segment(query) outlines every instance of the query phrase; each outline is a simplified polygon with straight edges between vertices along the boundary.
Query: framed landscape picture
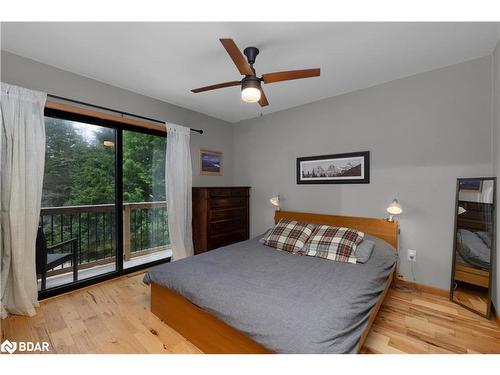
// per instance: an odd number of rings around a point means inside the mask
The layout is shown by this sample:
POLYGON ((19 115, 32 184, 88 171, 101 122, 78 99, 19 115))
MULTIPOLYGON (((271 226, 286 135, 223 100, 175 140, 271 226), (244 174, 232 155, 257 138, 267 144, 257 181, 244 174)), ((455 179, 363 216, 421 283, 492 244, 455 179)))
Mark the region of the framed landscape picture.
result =
POLYGON ((222 176, 223 172, 223 153, 221 152, 200 149, 200 174, 205 175, 213 175, 222 176))
POLYGON ((362 152, 358 152, 318 156, 297 158, 297 184, 347 184, 360 183, 365 184, 369 183, 369 150, 362 152))
POLYGON ((466 179, 468 180, 464 180, 460 181, 459 188, 461 190, 465 190, 476 191, 481 192, 482 188, 482 180, 480 179, 466 179))

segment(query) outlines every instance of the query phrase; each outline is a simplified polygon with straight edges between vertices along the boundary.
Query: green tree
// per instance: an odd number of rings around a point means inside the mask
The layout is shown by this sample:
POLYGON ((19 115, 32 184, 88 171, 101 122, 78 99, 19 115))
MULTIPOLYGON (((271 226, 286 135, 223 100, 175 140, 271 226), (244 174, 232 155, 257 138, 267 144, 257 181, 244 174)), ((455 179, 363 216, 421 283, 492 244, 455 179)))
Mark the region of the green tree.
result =
POLYGON ((160 201, 165 200, 165 149, 166 145, 165 138, 157 136, 129 131, 123 131, 123 193, 125 202, 139 202, 160 201))
POLYGON ((73 162, 77 167, 73 172, 70 178, 70 186, 71 193, 67 204, 74 205, 85 205, 111 203, 115 201, 115 152, 114 147, 105 146, 104 140, 114 142, 114 131, 108 128, 96 127, 93 130, 93 137, 83 142, 85 144, 80 149, 73 162))
MULTIPOLYGON (((89 125, 77 127, 73 122, 69 121, 46 117, 46 149, 44 185, 42 206, 89 205, 96 204, 113 203, 115 199, 115 147, 105 147, 104 141, 113 141, 115 132, 111 129, 89 125)), ((123 193, 125 202, 141 202, 165 200, 165 155, 166 139, 162 137, 129 131, 123 131, 123 193)))
POLYGON ((46 143, 45 162, 44 181, 42 199, 42 207, 52 206, 56 207, 65 205, 70 198, 71 192, 71 177, 75 172, 78 166, 74 161, 78 154, 85 146, 82 138, 73 126, 68 126, 58 119, 47 117, 45 118, 46 132, 46 143))

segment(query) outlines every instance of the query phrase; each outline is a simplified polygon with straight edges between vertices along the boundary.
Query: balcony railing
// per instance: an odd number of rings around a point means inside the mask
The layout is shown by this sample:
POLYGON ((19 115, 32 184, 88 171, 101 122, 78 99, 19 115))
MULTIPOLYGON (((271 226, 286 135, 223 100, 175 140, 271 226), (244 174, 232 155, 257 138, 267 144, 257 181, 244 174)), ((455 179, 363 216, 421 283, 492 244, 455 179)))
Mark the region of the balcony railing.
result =
MULTIPOLYGON (((115 205, 111 204, 94 205, 47 207, 41 209, 40 222, 43 227, 48 246, 73 238, 78 238, 78 259, 79 269, 83 269, 114 262, 116 253, 116 242, 115 205)), ((130 260, 135 257, 165 250, 169 247, 168 218, 165 201, 153 202, 123 203, 123 229, 124 261, 130 260)), ((71 264, 67 263, 61 268, 51 271, 47 275, 54 275, 71 271, 71 264)))

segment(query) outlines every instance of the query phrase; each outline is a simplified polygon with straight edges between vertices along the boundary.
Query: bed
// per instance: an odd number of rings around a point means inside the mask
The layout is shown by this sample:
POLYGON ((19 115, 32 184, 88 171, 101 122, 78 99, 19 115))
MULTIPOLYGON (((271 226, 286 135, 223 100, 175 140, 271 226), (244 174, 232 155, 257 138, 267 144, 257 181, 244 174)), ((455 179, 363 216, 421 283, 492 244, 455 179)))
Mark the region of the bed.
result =
POLYGON ((397 223, 378 219, 277 211, 275 217, 276 223, 282 218, 318 224, 349 227, 365 232, 376 244, 370 260, 363 264, 352 264, 336 262, 314 257, 296 255, 266 247, 259 242, 259 237, 151 269, 145 276, 145 282, 151 285, 151 309, 154 314, 206 353, 354 353, 360 350, 392 281, 397 257, 397 223))
POLYGON ((489 287, 490 273, 489 275, 491 250, 491 237, 487 232, 476 230, 471 230, 462 228, 457 230, 457 237, 456 241, 457 251, 455 255, 455 280, 485 288, 489 287))
POLYGON ((487 232, 481 231, 473 231, 461 228, 457 232, 457 248, 459 257, 456 258, 462 262, 462 263, 480 268, 486 270, 490 270, 491 242, 491 237, 487 232))

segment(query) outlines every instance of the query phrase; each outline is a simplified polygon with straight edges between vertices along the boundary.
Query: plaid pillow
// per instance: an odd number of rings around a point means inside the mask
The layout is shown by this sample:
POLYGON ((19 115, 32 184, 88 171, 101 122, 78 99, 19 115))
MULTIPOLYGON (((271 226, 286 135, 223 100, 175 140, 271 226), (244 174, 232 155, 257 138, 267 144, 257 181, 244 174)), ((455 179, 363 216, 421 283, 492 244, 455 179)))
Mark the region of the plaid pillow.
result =
POLYGON ((356 247, 364 239, 364 233, 345 227, 333 227, 325 225, 319 225, 307 242, 301 252, 306 255, 320 257, 341 262, 356 263, 357 259, 355 255, 356 247))
POLYGON ((316 226, 312 224, 303 223, 286 219, 281 219, 266 237, 264 243, 266 245, 281 250, 294 253, 300 252, 304 246, 306 242, 313 232, 316 226))

